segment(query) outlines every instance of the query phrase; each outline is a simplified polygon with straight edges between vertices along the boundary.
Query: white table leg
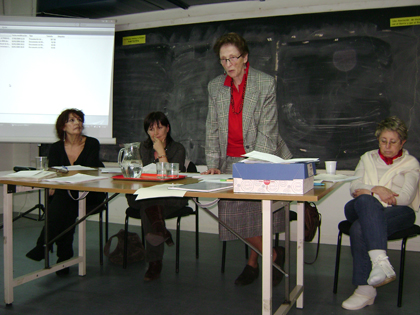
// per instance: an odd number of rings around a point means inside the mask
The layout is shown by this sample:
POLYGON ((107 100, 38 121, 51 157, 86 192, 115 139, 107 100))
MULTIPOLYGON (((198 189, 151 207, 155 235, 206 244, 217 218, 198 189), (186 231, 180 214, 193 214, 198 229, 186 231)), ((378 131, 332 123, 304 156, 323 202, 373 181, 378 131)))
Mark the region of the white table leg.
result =
MULTIPOLYGON (((304 233, 305 225, 304 206, 304 202, 297 202, 297 217, 298 215, 297 224, 297 262, 296 271, 297 275, 296 282, 298 286, 304 286, 304 233)), ((296 308, 303 308, 304 304, 304 292, 302 292, 300 296, 296 302, 296 308)))
POLYGON ((272 315, 272 249, 273 245, 272 234, 272 216, 273 218, 272 209, 272 201, 268 200, 262 200, 262 292, 263 290, 262 299, 262 315, 272 315))
POLYGON ((4 243, 3 247, 4 265, 4 299, 6 304, 10 304, 14 301, 13 286, 13 193, 8 194, 8 185, 3 183, 3 229, 4 243))
MULTIPOLYGON (((79 255, 82 259, 82 260, 79 264, 79 276, 85 276, 86 274, 86 220, 85 220, 78 225, 79 237, 78 235, 79 241, 79 255)), ((86 198, 84 198, 79 200, 79 218, 85 217, 86 213, 86 198)), ((83 192, 79 192, 79 199, 83 194, 83 192)))

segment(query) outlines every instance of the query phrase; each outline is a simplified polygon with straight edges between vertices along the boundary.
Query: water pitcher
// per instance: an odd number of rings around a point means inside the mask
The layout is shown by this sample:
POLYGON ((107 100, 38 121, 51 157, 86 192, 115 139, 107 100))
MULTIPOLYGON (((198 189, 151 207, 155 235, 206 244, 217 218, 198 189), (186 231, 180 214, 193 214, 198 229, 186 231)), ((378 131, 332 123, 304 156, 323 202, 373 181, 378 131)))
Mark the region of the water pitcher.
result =
POLYGON ((120 167, 122 171, 123 176, 129 178, 140 178, 142 171, 143 166, 142 161, 140 155, 140 142, 136 142, 134 143, 130 143, 124 144, 124 148, 119 151, 118 158, 118 162, 120 167))

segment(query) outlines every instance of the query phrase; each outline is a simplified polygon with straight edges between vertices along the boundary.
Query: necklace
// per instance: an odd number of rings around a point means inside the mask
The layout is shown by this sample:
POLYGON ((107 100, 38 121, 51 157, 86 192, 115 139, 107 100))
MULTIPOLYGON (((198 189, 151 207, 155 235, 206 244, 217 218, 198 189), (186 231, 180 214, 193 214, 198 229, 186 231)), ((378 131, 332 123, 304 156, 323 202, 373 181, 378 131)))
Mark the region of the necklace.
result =
POLYGON ((245 75, 244 78, 245 82, 244 83, 243 89, 241 97, 241 101, 239 105, 239 110, 237 113, 235 110, 233 93, 234 81, 232 78, 231 82, 231 97, 230 104, 232 108, 232 112, 237 115, 241 113, 243 108, 244 103, 244 99, 247 82, 247 75, 245 75))

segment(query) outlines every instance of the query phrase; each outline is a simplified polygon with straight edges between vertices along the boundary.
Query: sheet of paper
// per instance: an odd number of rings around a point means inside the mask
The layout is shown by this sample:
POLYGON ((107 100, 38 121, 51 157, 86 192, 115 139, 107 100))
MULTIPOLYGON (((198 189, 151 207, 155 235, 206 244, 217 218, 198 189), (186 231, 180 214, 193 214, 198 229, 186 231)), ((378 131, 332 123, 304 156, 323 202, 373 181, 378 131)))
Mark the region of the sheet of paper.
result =
POLYGON ((149 164, 145 166, 143 166, 143 168, 142 173, 155 174, 156 174, 156 164, 152 163, 149 164))
POLYGON ((103 173, 110 173, 121 174, 121 169, 119 168, 100 168, 100 171, 103 173))
MULTIPOLYGON (((78 165, 71 165, 69 166, 65 166, 66 169, 70 171, 87 170, 96 170, 96 168, 89 167, 78 165)), ((61 169, 64 167, 60 166, 55 166, 51 168, 57 169, 61 169)))
POLYGON ((207 192, 212 192, 216 191, 229 189, 233 188, 233 183, 223 182, 214 182, 202 181, 198 183, 197 183, 181 185, 175 185, 167 188, 170 190, 183 190, 188 191, 207 192))
POLYGON ((351 181, 360 178, 359 176, 349 176, 341 174, 318 174, 314 176, 314 180, 319 181, 319 180, 323 181, 336 182, 340 182, 351 181))
POLYGON ((107 179, 107 177, 95 176, 88 175, 84 174, 74 174, 76 175, 60 177, 48 179, 44 180, 47 181, 56 182, 69 183, 78 183, 82 182, 98 180, 107 179))
POLYGON ((39 181, 47 178, 51 178, 57 176, 56 172, 47 171, 39 170, 29 170, 27 171, 21 171, 13 173, 12 173, 2 176, 2 178, 9 179, 30 180, 39 181))
POLYGON ((194 178, 197 178, 203 181, 215 182, 218 181, 230 179, 232 178, 232 174, 224 174, 206 175, 196 174, 191 176, 194 178))
POLYGON ((286 160, 274 155, 257 151, 253 151, 242 155, 249 158, 243 161, 246 163, 261 163, 261 161, 269 162, 274 163, 279 163, 286 164, 304 162, 315 162, 320 160, 317 158, 300 158, 286 159, 286 160))
POLYGON ((173 184, 163 184, 159 185, 156 185, 151 187, 143 188, 138 189, 134 194, 137 195, 136 200, 146 199, 150 198, 171 197, 182 197, 185 195, 186 191, 178 190, 169 190, 168 187, 171 187, 175 185, 173 184))
POLYGON ((28 170, 24 171, 21 171, 13 173, 8 174, 3 177, 6 177, 18 178, 23 177, 31 177, 39 174, 44 171, 38 170, 28 170))

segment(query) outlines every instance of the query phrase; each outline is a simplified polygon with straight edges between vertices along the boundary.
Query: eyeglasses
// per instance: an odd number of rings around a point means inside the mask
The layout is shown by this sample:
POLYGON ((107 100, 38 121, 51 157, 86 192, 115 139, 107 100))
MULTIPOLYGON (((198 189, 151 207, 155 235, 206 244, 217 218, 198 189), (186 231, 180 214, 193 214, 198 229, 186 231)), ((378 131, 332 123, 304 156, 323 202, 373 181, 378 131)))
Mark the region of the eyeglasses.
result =
POLYGON ((380 139, 379 142, 380 145, 384 146, 391 145, 389 146, 394 146, 400 144, 400 140, 392 140, 388 141, 385 139, 380 139))
POLYGON ((242 58, 242 53, 240 56, 236 57, 231 57, 228 59, 220 59, 220 63, 223 65, 223 64, 227 64, 228 60, 231 64, 235 64, 238 60, 241 56, 242 58))
POLYGON ((67 122, 68 123, 75 124, 76 122, 81 123, 83 123, 82 119, 78 118, 70 118, 72 119, 68 119, 67 122))

